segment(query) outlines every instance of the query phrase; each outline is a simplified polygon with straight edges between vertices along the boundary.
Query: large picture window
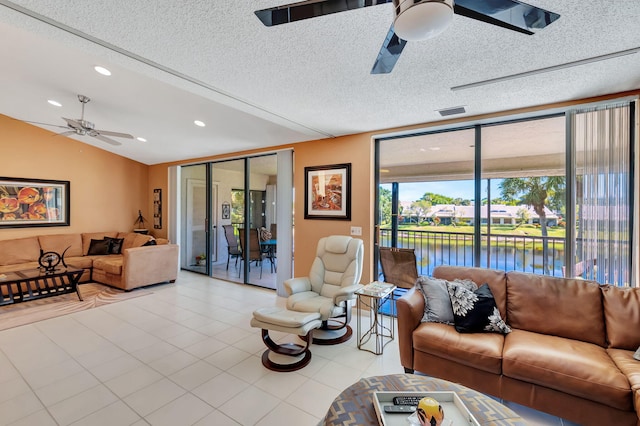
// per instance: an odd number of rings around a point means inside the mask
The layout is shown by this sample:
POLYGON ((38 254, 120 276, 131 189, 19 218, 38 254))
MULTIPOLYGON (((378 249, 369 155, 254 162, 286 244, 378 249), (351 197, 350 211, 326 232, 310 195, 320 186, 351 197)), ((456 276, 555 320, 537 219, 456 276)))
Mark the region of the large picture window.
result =
POLYGON ((517 119, 378 140, 376 154, 378 169, 378 246, 415 248, 419 274, 430 275, 437 265, 481 266, 508 271, 513 270, 562 277, 579 277, 624 286, 631 282, 633 154, 634 103, 627 102, 535 118, 517 119))

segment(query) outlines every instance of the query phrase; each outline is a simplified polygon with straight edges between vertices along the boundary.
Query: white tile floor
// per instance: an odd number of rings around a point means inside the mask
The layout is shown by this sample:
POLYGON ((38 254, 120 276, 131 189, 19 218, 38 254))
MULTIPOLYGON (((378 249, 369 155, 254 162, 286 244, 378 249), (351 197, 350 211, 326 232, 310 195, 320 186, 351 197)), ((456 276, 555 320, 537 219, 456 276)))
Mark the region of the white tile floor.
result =
MULTIPOLYGON (((381 357, 357 350, 355 338, 344 344, 333 346, 312 346, 313 359, 308 366, 296 372, 273 373, 262 366, 260 357, 264 349, 259 330, 250 327, 249 322, 254 308, 283 303, 273 291, 211 279, 194 273, 181 272, 176 284, 151 287, 154 294, 0 332, 0 425, 44 426, 49 425, 128 425, 215 426, 234 425, 317 425, 335 397, 346 387, 362 377, 402 372, 396 341, 389 344, 381 357)), ((520 407, 514 408, 533 425, 563 425, 560 419, 520 407)), ((289 337, 275 334, 274 339, 289 337)))

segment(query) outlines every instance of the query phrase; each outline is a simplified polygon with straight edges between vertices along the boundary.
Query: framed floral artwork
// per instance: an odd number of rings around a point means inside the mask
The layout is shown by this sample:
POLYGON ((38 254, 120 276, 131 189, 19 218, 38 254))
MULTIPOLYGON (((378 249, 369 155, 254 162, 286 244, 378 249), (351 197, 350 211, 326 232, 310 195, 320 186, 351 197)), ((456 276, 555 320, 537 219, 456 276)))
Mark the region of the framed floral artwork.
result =
POLYGON ((304 215, 305 219, 326 219, 347 220, 351 220, 351 163, 341 164, 323 166, 305 167, 305 211, 304 215))
POLYGON ((62 181, 0 177, 0 228, 9 228, 55 226, 70 226, 70 181, 62 181))

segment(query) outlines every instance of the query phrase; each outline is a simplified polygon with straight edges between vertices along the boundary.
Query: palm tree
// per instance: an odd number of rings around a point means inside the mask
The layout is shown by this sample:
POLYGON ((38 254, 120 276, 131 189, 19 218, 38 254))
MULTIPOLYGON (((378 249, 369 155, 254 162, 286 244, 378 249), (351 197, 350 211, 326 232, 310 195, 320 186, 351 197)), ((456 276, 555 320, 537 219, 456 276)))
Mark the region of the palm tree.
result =
POLYGON ((500 185, 501 194, 502 198, 508 201, 512 201, 519 200, 521 204, 527 205, 533 208, 536 213, 539 217, 543 242, 543 265, 546 272, 548 269, 547 255, 548 249, 548 244, 547 239, 548 233, 545 206, 550 204, 552 200, 557 198, 557 194, 563 193, 565 186, 565 178, 561 176, 517 178, 505 178, 500 185))

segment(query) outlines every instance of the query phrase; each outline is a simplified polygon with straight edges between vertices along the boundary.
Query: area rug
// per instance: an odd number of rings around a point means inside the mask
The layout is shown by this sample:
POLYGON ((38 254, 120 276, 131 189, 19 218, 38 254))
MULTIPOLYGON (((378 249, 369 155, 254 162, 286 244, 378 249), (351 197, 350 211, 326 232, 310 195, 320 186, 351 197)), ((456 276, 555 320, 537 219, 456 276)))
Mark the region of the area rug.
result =
POLYGON ((64 315, 151 294, 153 292, 143 289, 137 289, 127 292, 98 283, 86 283, 80 285, 80 292, 84 300, 80 301, 76 293, 67 294, 20 303, 0 307, 0 331, 64 315))

